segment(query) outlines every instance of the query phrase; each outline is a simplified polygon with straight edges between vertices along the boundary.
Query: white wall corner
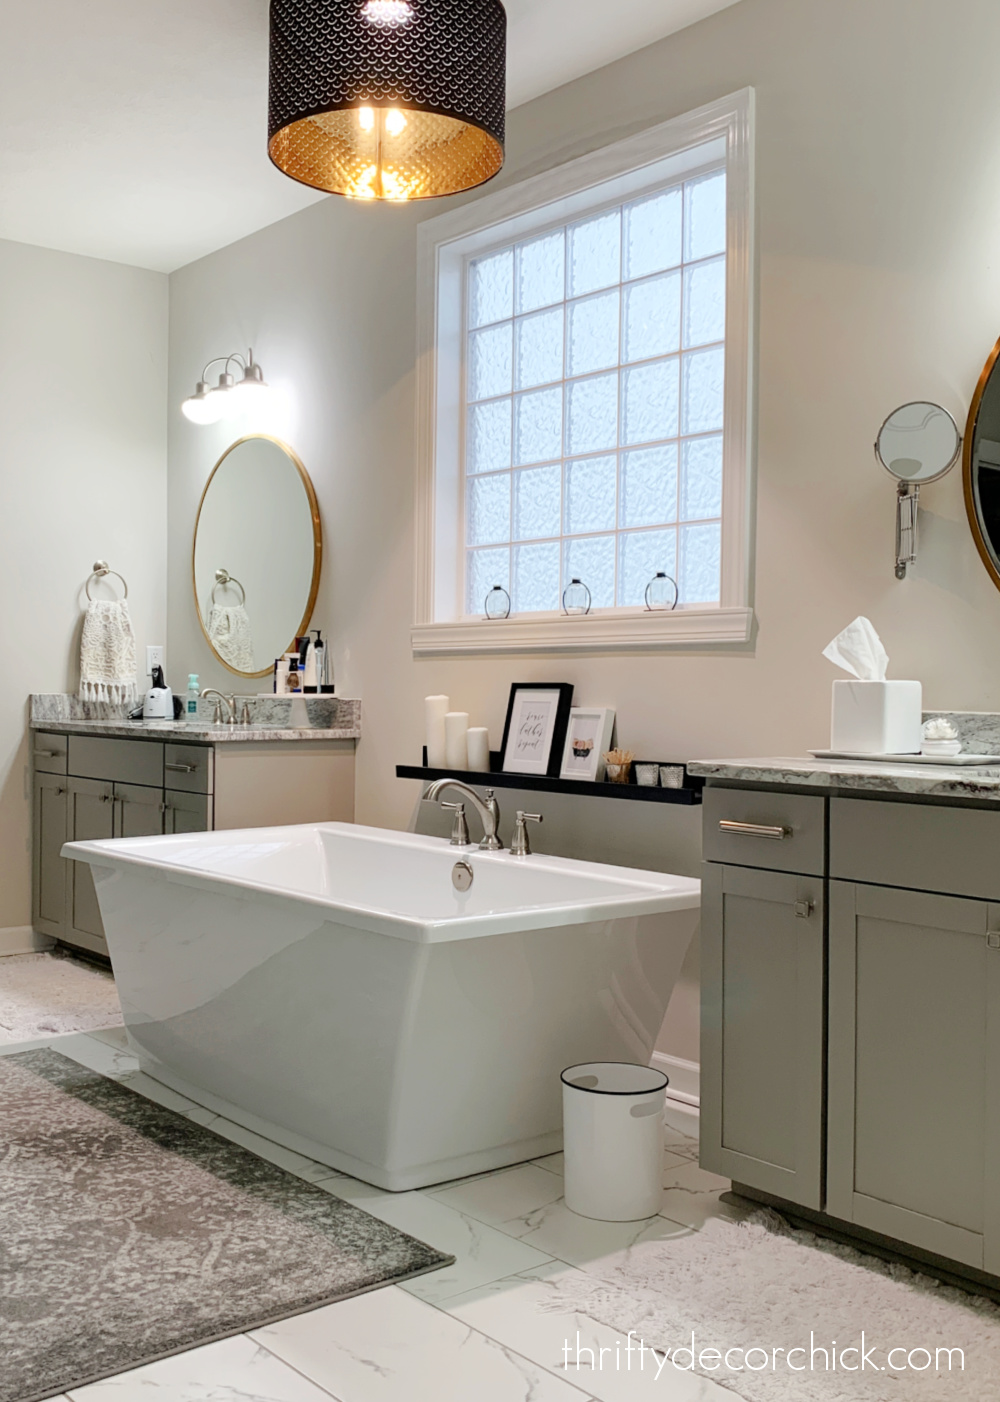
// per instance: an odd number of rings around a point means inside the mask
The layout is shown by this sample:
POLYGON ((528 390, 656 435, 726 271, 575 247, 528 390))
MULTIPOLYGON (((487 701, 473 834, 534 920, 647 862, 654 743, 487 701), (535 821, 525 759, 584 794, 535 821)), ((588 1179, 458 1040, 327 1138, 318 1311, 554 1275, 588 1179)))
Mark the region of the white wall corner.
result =
POLYGON ((49 937, 35 932, 31 926, 0 928, 0 957, 40 952, 50 949, 54 946, 55 941, 49 937))
POLYGON ((653 1052, 650 1065, 668 1076, 669 1084, 667 1091, 668 1100, 672 1099, 695 1108, 700 1107, 700 1064, 659 1052, 653 1052))

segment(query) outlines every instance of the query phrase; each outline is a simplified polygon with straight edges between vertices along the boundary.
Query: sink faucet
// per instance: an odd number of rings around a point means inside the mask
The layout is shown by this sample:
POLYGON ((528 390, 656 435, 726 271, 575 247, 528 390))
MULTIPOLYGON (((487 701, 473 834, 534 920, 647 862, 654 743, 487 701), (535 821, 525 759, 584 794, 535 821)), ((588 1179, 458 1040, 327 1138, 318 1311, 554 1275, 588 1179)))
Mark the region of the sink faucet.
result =
POLYGON ((485 803, 474 790, 464 783, 455 779, 445 778, 436 781, 431 784, 423 796, 426 801, 440 801, 441 794, 450 789, 460 793, 473 804, 482 819, 484 835, 479 848, 488 851, 501 851, 504 847, 498 836, 500 813, 493 789, 487 789, 485 803))
POLYGON ((212 696, 216 698, 215 715, 215 724, 222 724, 222 707, 225 706, 227 712, 226 723, 234 726, 237 722, 235 696, 227 696, 214 688, 208 688, 201 692, 202 699, 212 696))

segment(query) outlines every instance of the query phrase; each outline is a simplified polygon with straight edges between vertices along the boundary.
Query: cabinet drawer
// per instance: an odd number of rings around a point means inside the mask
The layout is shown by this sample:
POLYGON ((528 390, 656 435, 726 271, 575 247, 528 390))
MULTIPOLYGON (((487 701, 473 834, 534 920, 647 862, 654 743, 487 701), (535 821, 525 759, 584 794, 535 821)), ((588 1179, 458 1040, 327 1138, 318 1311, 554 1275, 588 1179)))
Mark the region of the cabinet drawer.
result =
POLYGON ((184 745, 175 743, 166 743, 165 748, 164 770, 166 787, 175 791, 204 794, 213 792, 213 764, 214 752, 211 746, 184 745))
POLYGON ((922 804, 836 798, 831 800, 830 837, 830 875, 843 880, 1000 901, 1000 812, 922 804))
POLYGON ((824 875, 825 831, 825 798, 813 796, 708 787, 704 792, 704 858, 708 861, 810 875, 824 875))
POLYGON ((163 755, 164 747, 163 742, 70 735, 69 740, 69 773, 74 776, 149 786, 163 787, 163 755))
POLYGON ((34 766, 37 772, 67 774, 68 736, 61 734, 38 732, 32 732, 32 753, 34 766))

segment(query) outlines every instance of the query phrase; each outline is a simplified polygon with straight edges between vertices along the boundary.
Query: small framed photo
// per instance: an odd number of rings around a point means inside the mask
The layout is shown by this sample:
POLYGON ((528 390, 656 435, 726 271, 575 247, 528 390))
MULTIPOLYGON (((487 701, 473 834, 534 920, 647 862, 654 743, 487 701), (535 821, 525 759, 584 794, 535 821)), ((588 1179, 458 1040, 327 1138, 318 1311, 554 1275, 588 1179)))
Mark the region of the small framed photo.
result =
POLYGON ((560 773, 560 778, 596 782, 600 782, 604 775, 605 765, 603 756, 611 747, 616 715, 612 708, 573 708, 570 713, 560 773))
POLYGON ((502 770, 506 773, 558 777, 572 703, 573 685, 564 683, 512 684, 505 725, 502 749, 502 770))

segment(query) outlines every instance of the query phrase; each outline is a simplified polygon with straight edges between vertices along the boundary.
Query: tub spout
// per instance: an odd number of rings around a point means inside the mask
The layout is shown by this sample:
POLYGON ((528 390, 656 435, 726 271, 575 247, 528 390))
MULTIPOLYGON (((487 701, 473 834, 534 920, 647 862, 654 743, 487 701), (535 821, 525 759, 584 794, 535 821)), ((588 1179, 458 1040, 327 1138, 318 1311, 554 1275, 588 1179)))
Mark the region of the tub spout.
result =
POLYGON ((498 834, 500 815, 499 806, 492 789, 487 789, 485 801, 471 788, 463 782, 456 779, 445 778, 433 782, 423 796, 426 801, 440 801, 441 794, 450 789, 460 793, 475 807, 483 823, 484 835, 480 845, 481 850, 492 851, 504 850, 498 834))

